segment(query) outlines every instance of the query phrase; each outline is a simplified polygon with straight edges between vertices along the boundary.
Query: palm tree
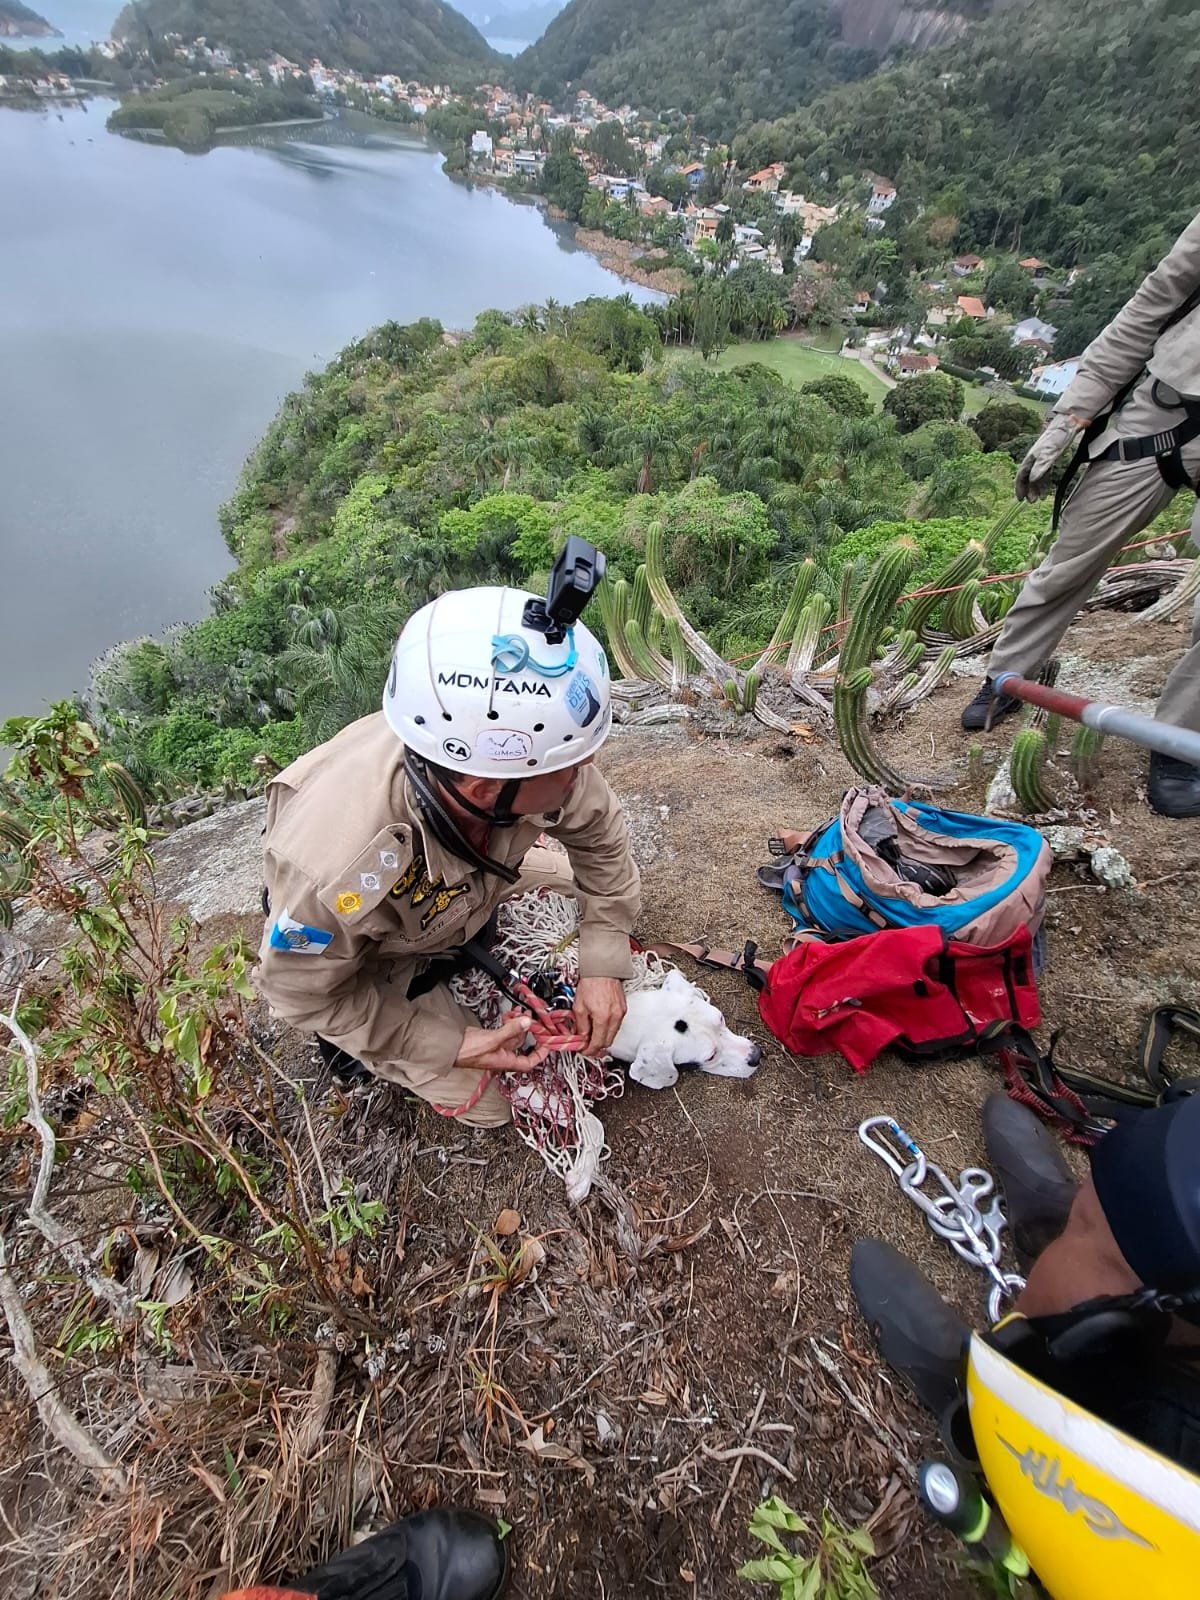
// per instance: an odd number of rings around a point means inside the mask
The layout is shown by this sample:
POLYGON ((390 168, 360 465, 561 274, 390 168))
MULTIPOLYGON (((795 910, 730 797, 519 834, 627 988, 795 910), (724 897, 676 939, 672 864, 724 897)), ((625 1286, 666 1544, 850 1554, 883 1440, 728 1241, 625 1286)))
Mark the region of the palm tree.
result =
POLYGON ((394 619, 388 610, 359 606, 338 613, 329 608, 309 613, 298 625, 291 647, 277 659, 281 698, 293 708, 314 744, 324 741, 352 721, 376 709, 394 636, 394 619))
POLYGON ((614 443, 621 451, 625 460, 639 463, 636 492, 640 494, 655 493, 654 465, 678 446, 678 438, 674 423, 660 408, 654 408, 639 419, 618 430, 614 437, 614 443))

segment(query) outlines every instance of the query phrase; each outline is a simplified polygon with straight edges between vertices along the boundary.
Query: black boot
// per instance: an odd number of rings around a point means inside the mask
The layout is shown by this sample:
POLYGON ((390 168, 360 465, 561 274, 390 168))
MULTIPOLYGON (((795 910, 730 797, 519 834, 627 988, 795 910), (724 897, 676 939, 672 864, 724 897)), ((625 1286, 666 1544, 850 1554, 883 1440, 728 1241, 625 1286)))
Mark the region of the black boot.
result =
POLYGON ((1078 1186, 1063 1157, 1056 1138, 1028 1107, 1017 1103, 1001 1092, 994 1092, 986 1101, 982 1115, 984 1143, 991 1165, 1003 1191, 1006 1214, 1019 1263, 1023 1272, 1064 1229, 1078 1186))
POLYGON ((495 1522, 475 1512, 438 1509, 407 1517, 337 1555, 290 1585, 292 1590, 324 1600, 497 1600, 507 1585, 509 1573, 508 1545, 498 1537, 495 1522))
POLYGON ((993 726, 1001 720, 1021 709, 1021 702, 1013 697, 996 694, 992 679, 988 676, 974 698, 964 709, 961 716, 961 724, 964 729, 970 731, 982 730, 989 725, 993 726))
POLYGON ((920 1401, 939 1420, 947 1416, 964 1391, 967 1346, 970 1330, 913 1263, 883 1241, 867 1238, 856 1243, 851 1256, 850 1281, 855 1299, 885 1361, 908 1382, 920 1401))
POLYGON ((1200 766, 1153 751, 1150 760, 1148 786, 1148 801, 1154 811, 1167 817, 1180 818, 1200 815, 1200 766))
POLYGON ((323 1063, 329 1072, 334 1086, 342 1093, 347 1095, 357 1088, 371 1085, 375 1080, 373 1074, 360 1060, 317 1034, 316 1040, 323 1063))

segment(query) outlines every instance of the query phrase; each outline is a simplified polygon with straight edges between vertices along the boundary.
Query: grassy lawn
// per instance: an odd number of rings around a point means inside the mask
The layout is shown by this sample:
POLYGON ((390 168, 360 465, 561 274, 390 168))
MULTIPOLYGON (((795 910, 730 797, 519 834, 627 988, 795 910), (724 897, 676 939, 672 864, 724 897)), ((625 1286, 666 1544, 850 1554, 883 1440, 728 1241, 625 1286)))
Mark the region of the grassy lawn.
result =
POLYGON ((737 366, 758 362, 776 371, 788 382, 798 386, 831 373, 848 375, 861 386, 875 402, 881 402, 886 392, 886 386, 876 378, 859 362, 817 349, 794 337, 781 337, 770 341, 734 344, 727 348, 712 364, 720 370, 728 370, 737 366))

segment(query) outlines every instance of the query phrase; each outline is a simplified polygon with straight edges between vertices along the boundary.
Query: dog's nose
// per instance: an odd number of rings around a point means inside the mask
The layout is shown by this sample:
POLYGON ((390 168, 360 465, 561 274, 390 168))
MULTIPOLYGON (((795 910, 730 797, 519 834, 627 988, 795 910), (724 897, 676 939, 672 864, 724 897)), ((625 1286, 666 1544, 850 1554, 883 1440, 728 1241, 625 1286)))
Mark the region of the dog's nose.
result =
POLYGON ((748 1065, 753 1067, 758 1065, 762 1058, 762 1051, 760 1047, 752 1043, 748 1058, 748 1065))

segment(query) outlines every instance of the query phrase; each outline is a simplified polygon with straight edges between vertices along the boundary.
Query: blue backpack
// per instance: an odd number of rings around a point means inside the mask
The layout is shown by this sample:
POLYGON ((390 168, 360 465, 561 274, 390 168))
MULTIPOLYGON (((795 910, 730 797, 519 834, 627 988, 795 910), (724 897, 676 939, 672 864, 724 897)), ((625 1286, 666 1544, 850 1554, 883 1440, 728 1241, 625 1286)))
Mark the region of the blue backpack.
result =
POLYGON ((774 850, 788 859, 759 871, 760 882, 782 890, 784 906, 799 930, 847 939, 881 929, 935 925, 951 938, 986 947, 1002 944, 1021 925, 1036 934, 1043 918, 1045 885, 1053 858, 1041 833, 1026 825, 952 811, 919 802, 893 800, 878 786, 848 790, 838 816, 801 840, 796 834, 771 843, 774 850))

